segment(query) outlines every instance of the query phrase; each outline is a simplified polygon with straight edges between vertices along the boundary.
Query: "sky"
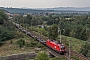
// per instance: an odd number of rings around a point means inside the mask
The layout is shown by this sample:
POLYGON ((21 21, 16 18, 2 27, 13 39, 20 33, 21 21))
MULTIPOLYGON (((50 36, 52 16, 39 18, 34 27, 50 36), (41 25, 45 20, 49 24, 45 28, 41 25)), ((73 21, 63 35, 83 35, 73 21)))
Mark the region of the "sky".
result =
POLYGON ((0 7, 15 7, 20 8, 24 7, 33 8, 47 8, 60 7, 90 7, 90 0, 0 0, 0 7))

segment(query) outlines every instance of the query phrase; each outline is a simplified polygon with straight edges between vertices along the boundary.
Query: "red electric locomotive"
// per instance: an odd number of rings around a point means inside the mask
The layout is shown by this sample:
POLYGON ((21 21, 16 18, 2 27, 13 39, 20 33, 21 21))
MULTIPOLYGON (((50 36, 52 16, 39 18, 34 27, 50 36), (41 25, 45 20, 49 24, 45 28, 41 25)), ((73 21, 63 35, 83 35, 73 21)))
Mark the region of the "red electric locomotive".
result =
POLYGON ((59 43, 56 41, 48 39, 46 42, 46 45, 56 51, 60 53, 65 53, 66 51, 66 49, 64 45, 60 43, 59 43))

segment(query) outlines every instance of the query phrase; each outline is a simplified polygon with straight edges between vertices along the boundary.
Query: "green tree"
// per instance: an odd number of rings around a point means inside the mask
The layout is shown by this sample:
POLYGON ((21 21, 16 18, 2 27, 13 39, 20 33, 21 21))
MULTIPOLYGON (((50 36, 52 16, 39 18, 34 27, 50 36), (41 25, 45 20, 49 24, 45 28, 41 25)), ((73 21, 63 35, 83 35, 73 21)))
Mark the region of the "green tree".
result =
POLYGON ((27 15, 26 20, 26 21, 30 26, 32 22, 31 23, 32 17, 31 15, 27 15))
POLYGON ((85 55, 90 58, 90 49, 87 54, 85 55))
POLYGON ((14 32, 12 31, 10 31, 2 26, 0 26, 0 45, 2 45, 2 41, 4 41, 14 38, 14 32))
POLYGON ((81 52, 84 56, 90 57, 90 43, 89 42, 87 43, 86 41, 84 45, 82 45, 81 52))
POLYGON ((41 28, 38 28, 38 32, 45 36, 47 35, 47 31, 46 33, 45 29, 41 28))
POLYGON ((35 60, 49 60, 49 59, 48 55, 44 52, 39 52, 35 60))
POLYGON ((3 10, 0 10, 0 24, 3 24, 5 20, 7 20, 8 17, 7 16, 3 10))
POLYGON ((1 24, 5 23, 3 21, 3 19, 0 15, 0 24, 1 24))
POLYGON ((0 39, 3 41, 8 40, 14 38, 14 36, 13 32, 11 32, 7 30, 3 30, 1 34, 0 32, 0 39))
POLYGON ((49 34, 49 37, 53 39, 56 39, 58 35, 58 26, 55 24, 54 24, 50 27, 49 28, 49 32, 48 30, 49 34))
POLYGON ((43 19, 40 17, 38 17, 32 16, 31 23, 31 25, 36 26, 34 25, 39 25, 43 24, 43 19))

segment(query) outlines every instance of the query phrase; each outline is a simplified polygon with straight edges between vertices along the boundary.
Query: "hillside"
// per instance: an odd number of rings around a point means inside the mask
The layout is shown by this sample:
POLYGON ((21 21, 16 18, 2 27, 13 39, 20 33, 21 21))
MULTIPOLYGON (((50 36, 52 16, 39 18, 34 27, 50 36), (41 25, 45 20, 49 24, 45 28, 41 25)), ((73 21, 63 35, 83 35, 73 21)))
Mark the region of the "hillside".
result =
MULTIPOLYGON (((69 45, 69 39, 71 42, 71 49, 72 49, 78 52, 78 54, 81 50, 82 45, 83 46, 86 41, 81 40, 76 38, 65 36, 62 35, 62 43, 66 43, 64 44, 69 45)), ((68 45, 67 47, 69 47, 68 45)))

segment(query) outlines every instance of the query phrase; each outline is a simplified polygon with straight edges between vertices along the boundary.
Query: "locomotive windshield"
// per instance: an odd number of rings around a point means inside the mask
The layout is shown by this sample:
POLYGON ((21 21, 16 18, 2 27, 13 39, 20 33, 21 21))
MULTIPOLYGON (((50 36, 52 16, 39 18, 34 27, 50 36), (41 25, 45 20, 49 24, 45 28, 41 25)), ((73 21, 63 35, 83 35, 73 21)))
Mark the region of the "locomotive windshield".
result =
POLYGON ((61 49, 65 49, 65 46, 61 45, 61 47, 60 45, 61 49))

